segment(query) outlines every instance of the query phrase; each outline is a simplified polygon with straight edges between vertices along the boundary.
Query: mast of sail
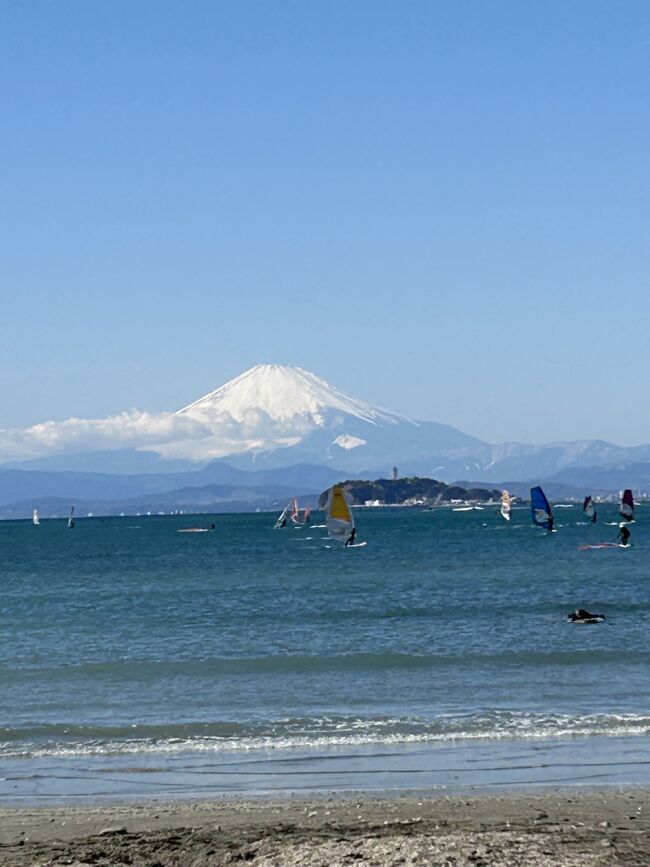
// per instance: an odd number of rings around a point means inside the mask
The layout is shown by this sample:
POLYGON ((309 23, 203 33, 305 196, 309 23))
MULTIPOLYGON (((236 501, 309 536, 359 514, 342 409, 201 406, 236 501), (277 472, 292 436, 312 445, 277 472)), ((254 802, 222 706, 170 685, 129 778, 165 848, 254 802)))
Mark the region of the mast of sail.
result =
POLYGON ((344 493, 343 485, 337 484, 330 489, 328 497, 326 520, 328 534, 331 539, 339 541, 346 541, 349 537, 354 527, 354 523, 351 511, 344 493))
POLYGON ((551 507, 541 487, 537 486, 531 489, 531 514, 533 523, 547 529, 551 529, 553 520, 551 507))
POLYGON ((32 520, 34 525, 39 525, 40 523, 39 515, 37 509, 33 509, 33 516, 32 520))
POLYGON ((501 509, 501 514, 504 519, 510 522, 511 514, 511 498, 507 490, 503 490, 502 494, 501 509))
POLYGON ((621 495, 620 514, 626 521, 630 522, 634 521, 634 501, 632 491, 631 489, 625 489, 621 495))
POLYGON ((75 508, 73 505, 71 508, 69 517, 68 522, 68 529, 73 529, 75 524, 74 518, 74 514, 75 508))

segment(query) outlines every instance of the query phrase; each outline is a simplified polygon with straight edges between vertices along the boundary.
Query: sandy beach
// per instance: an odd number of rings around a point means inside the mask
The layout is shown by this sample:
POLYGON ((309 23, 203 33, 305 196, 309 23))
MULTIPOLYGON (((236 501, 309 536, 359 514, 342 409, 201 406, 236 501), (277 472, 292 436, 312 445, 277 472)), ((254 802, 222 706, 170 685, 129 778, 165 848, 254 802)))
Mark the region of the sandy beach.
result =
POLYGON ((632 789, 609 792, 576 793, 569 791, 534 795, 485 796, 472 798, 425 797, 296 799, 283 801, 164 804, 3 809, 0 813, 0 863, 12 867, 31 865, 146 865, 152 867, 231 864, 242 861, 257 865, 409 865, 552 865, 645 865, 650 863, 650 789, 632 789))

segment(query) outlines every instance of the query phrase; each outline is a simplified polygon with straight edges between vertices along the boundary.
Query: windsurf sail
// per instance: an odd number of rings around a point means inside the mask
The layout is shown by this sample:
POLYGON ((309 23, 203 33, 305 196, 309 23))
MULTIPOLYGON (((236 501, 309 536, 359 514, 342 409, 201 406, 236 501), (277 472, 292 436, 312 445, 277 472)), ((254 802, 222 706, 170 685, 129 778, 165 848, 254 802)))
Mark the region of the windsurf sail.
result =
POLYGON ((69 530, 70 529, 74 528, 75 523, 74 518, 74 514, 75 508, 73 505, 71 508, 67 526, 69 530))
POLYGON ((534 524, 544 527, 551 530, 553 521, 552 512, 550 505, 541 487, 538 486, 531 489, 531 510, 532 520, 534 524))
POLYGON ((295 524, 300 524, 298 503, 296 498, 292 499, 291 512, 291 521, 295 524))
POLYGON ((287 505, 277 519, 274 527, 275 529, 285 527, 287 522, 287 518, 290 509, 289 505, 287 505))
POLYGON ((628 522, 634 521, 634 501, 632 491, 629 489, 625 489, 621 494, 620 515, 628 522))
POLYGON ((594 502, 591 496, 586 496, 583 503, 583 511, 585 515, 592 523, 596 523, 597 518, 597 514, 594 502))
POLYGON ((33 524, 35 525, 39 525, 40 521, 37 509, 33 509, 33 524))
POLYGON ((331 487, 329 492, 326 513, 326 523, 329 537, 334 540, 345 542, 349 537, 354 527, 354 523, 351 511, 344 493, 343 485, 338 484, 331 487))
POLYGON ((303 525, 304 524, 309 524, 311 520, 311 509, 310 507, 306 507, 304 513, 303 525))
POLYGON ((512 499, 509 494, 508 490, 503 490, 502 494, 501 507, 500 513, 505 520, 510 521, 511 515, 511 509, 512 499))

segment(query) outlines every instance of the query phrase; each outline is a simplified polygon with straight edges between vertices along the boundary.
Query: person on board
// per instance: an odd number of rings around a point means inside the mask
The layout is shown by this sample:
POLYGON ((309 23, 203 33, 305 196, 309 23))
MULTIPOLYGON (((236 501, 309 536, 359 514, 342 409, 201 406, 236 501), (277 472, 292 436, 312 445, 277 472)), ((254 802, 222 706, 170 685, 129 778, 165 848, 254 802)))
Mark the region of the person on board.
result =
POLYGON ((287 526, 287 520, 288 519, 284 518, 279 525, 280 528, 283 528, 287 526))
POLYGON ((628 528, 625 523, 619 523, 619 529, 618 538, 620 538, 622 545, 629 545, 630 532, 628 528))
POLYGON ((600 618, 605 619, 603 615, 593 614, 584 609, 577 609, 569 615, 568 619, 572 622, 580 621, 585 620, 591 620, 596 618, 600 618))
POLYGON ((549 516, 548 523, 547 532, 551 534, 554 530, 554 520, 553 516, 549 516))
POLYGON ((351 546, 354 542, 356 535, 356 528, 353 528, 348 538, 345 543, 345 547, 351 546))

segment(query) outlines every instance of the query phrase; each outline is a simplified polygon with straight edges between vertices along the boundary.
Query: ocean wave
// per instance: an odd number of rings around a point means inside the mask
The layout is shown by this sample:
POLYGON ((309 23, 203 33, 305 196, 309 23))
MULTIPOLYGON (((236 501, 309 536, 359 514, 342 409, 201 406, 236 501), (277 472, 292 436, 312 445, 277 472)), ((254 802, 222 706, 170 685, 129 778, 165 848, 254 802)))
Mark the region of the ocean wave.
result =
POLYGON ((596 736, 622 737, 650 734, 650 714, 617 714, 599 713, 579 715, 501 711, 487 711, 478 713, 440 715, 432 719, 413 717, 359 717, 331 716, 245 723, 229 722, 195 723, 153 726, 110 726, 41 725, 0 731, 0 758, 14 758, 135 755, 140 754, 170 754, 187 752, 236 753, 260 751, 322 751, 350 747, 431 744, 466 740, 549 739, 596 736))
POLYGON ((64 675, 69 679, 88 676, 115 676, 121 678, 140 677, 144 678, 180 675, 236 675, 286 673, 309 673, 333 671, 415 669, 431 669, 449 667, 465 668, 480 665, 546 666, 551 665, 568 666, 617 662, 650 663, 650 651, 598 649, 591 648, 582 650, 541 651, 537 650, 510 650, 489 653, 439 654, 434 653, 422 654, 391 652, 367 652, 324 655, 296 654, 237 657, 209 657, 204 659, 168 660, 123 659, 116 661, 87 662, 55 667, 22 667, 0 669, 0 680, 10 678, 17 672, 24 678, 64 675))

